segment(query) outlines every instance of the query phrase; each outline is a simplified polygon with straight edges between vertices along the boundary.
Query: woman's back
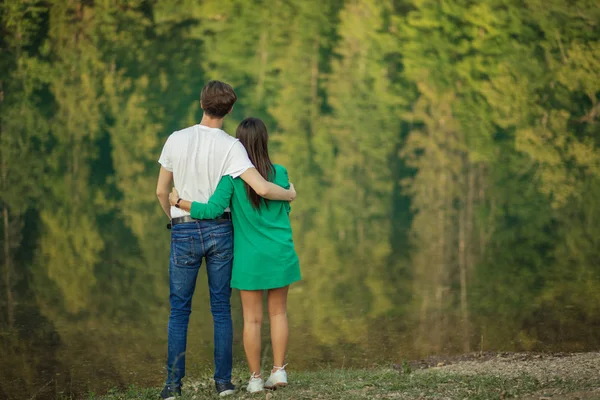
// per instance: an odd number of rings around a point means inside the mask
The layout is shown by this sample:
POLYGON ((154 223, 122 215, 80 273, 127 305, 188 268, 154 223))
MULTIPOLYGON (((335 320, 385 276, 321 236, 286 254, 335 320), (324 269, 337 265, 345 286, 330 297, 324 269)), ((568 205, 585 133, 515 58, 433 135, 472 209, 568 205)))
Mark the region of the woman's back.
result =
MULTIPOLYGON (((223 177, 208 204, 193 203, 191 213, 194 218, 213 218, 224 210, 229 205, 231 209, 234 231, 234 261, 231 286, 243 290, 271 289, 288 285, 301 279, 298 258, 294 248, 291 226, 289 218, 290 207, 289 202, 262 200, 259 208, 254 208, 247 194, 244 182, 239 178, 223 177)), ((279 165, 274 165, 274 172, 269 180, 276 184, 285 188, 289 188, 289 181, 286 169, 279 165)))
MULTIPOLYGON (((246 186, 241 178, 232 179, 234 188, 231 203, 232 214, 237 221, 237 225, 252 230, 271 229, 281 234, 278 238, 282 236, 289 236, 291 239, 291 227, 288 215, 290 211, 290 206, 288 202, 282 201, 261 200, 260 208, 255 209, 247 195, 246 186)), ((285 188, 289 187, 288 177, 286 169, 279 165, 274 165, 274 173, 270 180, 274 183, 285 188)), ((276 232, 272 232, 272 236, 276 232)))

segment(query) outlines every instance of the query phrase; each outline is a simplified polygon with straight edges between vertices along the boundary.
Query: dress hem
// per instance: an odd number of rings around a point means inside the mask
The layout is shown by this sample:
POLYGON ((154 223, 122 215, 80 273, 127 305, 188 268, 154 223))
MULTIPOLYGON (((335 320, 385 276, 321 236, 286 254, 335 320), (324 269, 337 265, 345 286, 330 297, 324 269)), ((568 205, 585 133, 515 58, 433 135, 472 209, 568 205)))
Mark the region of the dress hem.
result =
POLYGON ((239 285, 231 284, 231 288, 241 290, 248 290, 246 291, 255 290, 267 290, 280 288, 291 285, 291 284, 302 280, 299 276, 299 278, 295 278, 290 280, 289 283, 283 284, 275 284, 267 285, 259 287, 251 287, 253 288, 245 287, 240 287, 244 285, 239 285))

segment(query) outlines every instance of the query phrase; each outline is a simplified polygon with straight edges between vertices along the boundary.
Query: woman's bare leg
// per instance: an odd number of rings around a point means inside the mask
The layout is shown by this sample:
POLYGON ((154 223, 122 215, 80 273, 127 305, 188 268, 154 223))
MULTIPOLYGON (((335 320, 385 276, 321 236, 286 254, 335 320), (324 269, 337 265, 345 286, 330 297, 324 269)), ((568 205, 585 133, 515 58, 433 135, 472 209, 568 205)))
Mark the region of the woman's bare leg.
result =
MULTIPOLYGON (((288 341, 288 336, 289 332, 288 328, 287 311, 287 296, 289 286, 275 289, 268 290, 268 304, 271 332, 271 338, 273 350, 274 366, 283 367, 288 341)), ((276 372, 275 368, 272 372, 276 372)))
POLYGON ((261 371, 260 365, 261 345, 262 304, 263 290, 250 291, 240 290, 241 301, 242 303, 244 323, 243 334, 243 341, 250 372, 259 375, 261 371))

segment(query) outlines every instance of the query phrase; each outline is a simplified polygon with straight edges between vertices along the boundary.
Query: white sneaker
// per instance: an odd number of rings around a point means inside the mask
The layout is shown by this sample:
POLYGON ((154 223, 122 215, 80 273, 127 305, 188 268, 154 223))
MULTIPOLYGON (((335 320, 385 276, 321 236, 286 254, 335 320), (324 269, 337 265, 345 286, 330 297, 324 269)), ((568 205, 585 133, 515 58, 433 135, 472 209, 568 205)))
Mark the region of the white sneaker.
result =
POLYGON ((264 382, 260 375, 256 376, 253 372, 250 379, 246 390, 250 393, 255 393, 260 392, 264 390, 264 382))
POLYGON ((287 386, 288 383, 287 378, 287 374, 285 370, 286 365, 279 367, 274 366, 275 372, 272 372, 270 376, 264 385, 265 388, 270 389, 275 389, 281 387, 287 386))

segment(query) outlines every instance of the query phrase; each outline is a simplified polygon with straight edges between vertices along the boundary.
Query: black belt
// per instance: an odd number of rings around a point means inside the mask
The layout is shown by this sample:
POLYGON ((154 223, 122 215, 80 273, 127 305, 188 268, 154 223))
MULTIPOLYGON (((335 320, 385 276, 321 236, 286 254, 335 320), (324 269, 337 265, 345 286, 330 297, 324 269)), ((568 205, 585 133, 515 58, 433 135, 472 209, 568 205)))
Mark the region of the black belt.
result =
POLYGON ((213 219, 205 220, 201 220, 195 219, 188 215, 181 217, 172 218, 171 223, 167 224, 167 229, 171 229, 174 226, 178 224, 199 221, 214 221, 216 222, 231 221, 231 212, 226 212, 221 215, 213 219))

